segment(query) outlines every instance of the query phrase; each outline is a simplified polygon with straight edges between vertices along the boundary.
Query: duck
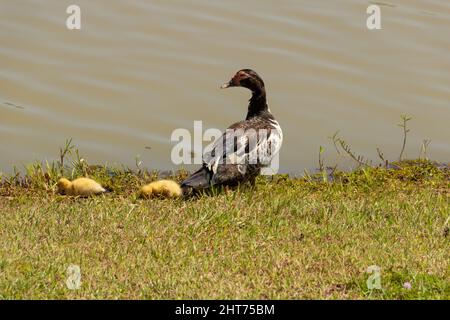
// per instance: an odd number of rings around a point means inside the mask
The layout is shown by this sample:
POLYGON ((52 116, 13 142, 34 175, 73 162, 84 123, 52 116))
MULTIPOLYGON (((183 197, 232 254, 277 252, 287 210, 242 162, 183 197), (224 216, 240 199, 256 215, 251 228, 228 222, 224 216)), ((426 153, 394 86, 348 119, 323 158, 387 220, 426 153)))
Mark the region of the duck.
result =
POLYGON ((143 186, 140 191, 139 196, 142 198, 158 197, 165 198, 177 198, 182 196, 182 191, 180 186, 177 182, 170 180, 158 180, 143 186))
POLYGON ((77 196, 86 197, 101 194, 108 191, 104 188, 97 182, 92 179, 83 177, 82 178, 78 178, 72 181, 65 178, 60 178, 57 183, 57 192, 64 195, 73 196, 77 196))
POLYGON ((240 87, 250 90, 252 95, 249 102, 245 119, 230 125, 224 134, 218 139, 213 144, 202 156, 202 167, 181 183, 182 194, 188 194, 208 189, 214 186, 232 187, 249 181, 254 186, 256 177, 261 173, 262 168, 268 167, 279 152, 283 141, 283 135, 281 127, 271 112, 267 104, 265 84, 261 77, 253 69, 241 69, 227 82, 222 85, 221 89, 240 87))

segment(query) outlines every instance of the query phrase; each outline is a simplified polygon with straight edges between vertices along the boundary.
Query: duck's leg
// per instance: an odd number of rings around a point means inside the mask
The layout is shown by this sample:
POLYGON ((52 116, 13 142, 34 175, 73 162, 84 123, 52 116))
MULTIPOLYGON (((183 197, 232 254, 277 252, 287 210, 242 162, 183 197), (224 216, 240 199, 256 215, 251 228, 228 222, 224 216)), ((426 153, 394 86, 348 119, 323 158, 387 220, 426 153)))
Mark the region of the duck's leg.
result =
POLYGON ((224 191, 227 196, 231 194, 232 190, 230 186, 226 185, 224 187, 224 191))
POLYGON ((256 185, 256 175, 252 176, 249 180, 250 186, 254 188, 256 185))

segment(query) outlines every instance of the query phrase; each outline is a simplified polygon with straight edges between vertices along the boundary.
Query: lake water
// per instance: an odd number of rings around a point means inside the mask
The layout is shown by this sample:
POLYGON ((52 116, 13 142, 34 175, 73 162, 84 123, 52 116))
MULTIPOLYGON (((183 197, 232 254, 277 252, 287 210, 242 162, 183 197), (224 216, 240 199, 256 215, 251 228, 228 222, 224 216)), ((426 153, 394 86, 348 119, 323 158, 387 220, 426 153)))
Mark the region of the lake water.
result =
POLYGON ((14 1, 0 0, 0 171, 9 172, 13 166, 40 160, 54 160, 65 140, 71 138, 89 163, 123 164, 134 167, 136 154, 147 168, 171 169, 171 132, 177 128, 192 129, 194 120, 202 120, 204 128, 224 128, 245 117, 249 92, 243 89, 220 90, 219 86, 241 68, 252 68, 260 74, 266 83, 269 106, 283 128, 284 140, 280 161, 282 172, 298 172, 317 167, 319 146, 324 146, 326 164, 342 163, 351 166, 349 160, 337 155, 328 137, 338 130, 356 152, 377 161, 377 146, 382 149, 386 158, 395 160, 399 154, 402 142, 401 128, 397 126, 403 113, 411 116, 406 157, 417 159, 423 139, 431 139, 427 156, 438 161, 450 161, 450 0, 409 0, 380 2, 382 29, 369 31, 366 27, 368 1, 346 0, 319 1, 301 0, 284 1, 246 0, 95 1, 79 0, 14 1), (71 3, 81 6, 81 30, 67 30, 66 25, 66 9, 71 3))

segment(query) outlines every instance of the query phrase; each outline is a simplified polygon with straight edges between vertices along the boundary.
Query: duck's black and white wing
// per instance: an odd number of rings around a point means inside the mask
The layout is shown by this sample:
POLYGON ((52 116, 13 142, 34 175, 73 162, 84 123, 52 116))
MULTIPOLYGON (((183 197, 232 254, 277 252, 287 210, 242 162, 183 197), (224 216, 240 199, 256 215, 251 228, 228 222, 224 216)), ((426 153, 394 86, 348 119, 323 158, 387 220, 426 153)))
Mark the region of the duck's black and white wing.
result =
POLYGON ((267 134, 260 134, 257 145, 249 155, 251 164, 252 159, 257 159, 259 164, 262 168, 271 167, 273 161, 278 154, 281 148, 283 139, 283 134, 280 126, 276 120, 270 119, 262 131, 266 130, 267 134))
POLYGON ((281 147, 283 137, 281 129, 277 121, 272 118, 238 122, 228 128, 225 133, 212 144, 206 148, 203 157, 203 164, 201 168, 182 183, 182 187, 191 187, 198 190, 199 189, 207 188, 213 185, 229 185, 239 183, 255 173, 258 174, 260 170, 271 166, 272 161, 278 153, 281 147))
POLYGON ((182 183, 182 188, 188 187, 197 190, 204 189, 216 184, 221 184, 225 183, 229 180, 239 180, 242 176, 242 175, 234 164, 230 164, 230 159, 235 160, 232 162, 240 162, 241 160, 236 159, 239 150, 241 150, 245 144, 245 137, 235 135, 235 131, 231 129, 241 123, 237 123, 229 128, 221 137, 217 139, 210 145, 205 148, 205 152, 203 154, 203 166, 182 183))
POLYGON ((281 128, 276 120, 272 119, 265 119, 257 121, 247 121, 236 124, 232 126, 218 139, 214 143, 203 155, 203 160, 204 164, 213 174, 216 173, 219 166, 228 164, 237 165, 244 175, 245 166, 252 165, 264 167, 270 165, 272 160, 278 153, 281 147, 283 137, 281 128))

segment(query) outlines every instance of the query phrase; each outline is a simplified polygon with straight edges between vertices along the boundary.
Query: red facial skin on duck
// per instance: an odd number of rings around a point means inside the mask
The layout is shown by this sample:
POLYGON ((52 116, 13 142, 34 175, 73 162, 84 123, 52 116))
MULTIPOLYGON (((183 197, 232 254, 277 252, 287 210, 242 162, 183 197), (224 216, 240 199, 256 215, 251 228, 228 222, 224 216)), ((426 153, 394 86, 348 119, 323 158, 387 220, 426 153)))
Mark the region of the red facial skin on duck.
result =
POLYGON ((234 75, 230 81, 222 85, 221 88, 236 87, 241 86, 241 81, 250 77, 249 76, 246 72, 242 71, 239 71, 234 75))
POLYGON ((245 79, 249 78, 249 76, 246 72, 242 71, 240 71, 232 78, 232 82, 235 86, 239 86, 241 85, 241 81, 245 79))

